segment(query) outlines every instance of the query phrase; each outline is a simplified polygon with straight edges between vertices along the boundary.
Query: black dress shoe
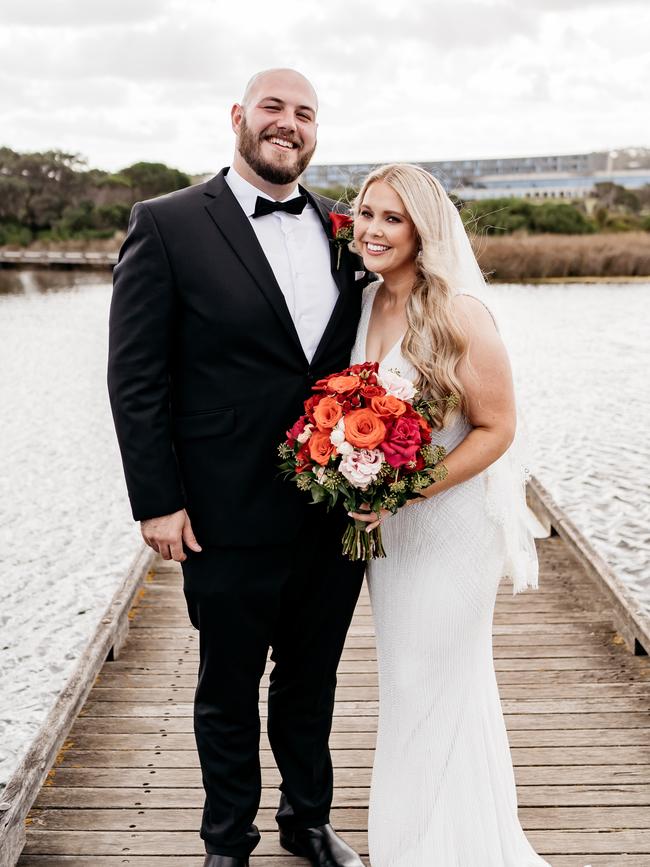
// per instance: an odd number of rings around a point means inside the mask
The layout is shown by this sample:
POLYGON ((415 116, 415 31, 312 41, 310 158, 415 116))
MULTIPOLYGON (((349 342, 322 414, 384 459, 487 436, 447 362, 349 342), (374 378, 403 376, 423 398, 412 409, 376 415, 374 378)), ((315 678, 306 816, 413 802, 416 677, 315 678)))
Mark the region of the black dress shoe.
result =
POLYGON ((321 826, 290 831, 280 830, 280 844, 288 851, 295 855, 301 856, 307 859, 313 867, 364 867, 363 863, 358 856, 334 831, 331 824, 321 826))
POLYGON ((217 854, 206 854, 204 863, 204 867, 249 867, 249 857, 242 858, 217 854))

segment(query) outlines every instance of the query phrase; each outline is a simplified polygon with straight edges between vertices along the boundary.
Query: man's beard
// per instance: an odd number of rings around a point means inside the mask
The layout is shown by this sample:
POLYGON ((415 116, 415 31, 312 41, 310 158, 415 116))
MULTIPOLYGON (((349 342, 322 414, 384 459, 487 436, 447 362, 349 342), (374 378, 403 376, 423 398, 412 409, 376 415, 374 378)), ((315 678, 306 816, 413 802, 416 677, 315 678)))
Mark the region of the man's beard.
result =
POLYGON ((292 141, 296 140, 284 134, 264 132, 263 136, 256 136, 247 126, 245 117, 242 117, 239 134, 238 149, 241 156, 259 177, 270 183, 284 185, 294 182, 306 170, 315 150, 315 145, 311 150, 298 157, 297 161, 291 166, 275 165, 263 160, 261 153, 261 145, 264 138, 278 136, 292 141))

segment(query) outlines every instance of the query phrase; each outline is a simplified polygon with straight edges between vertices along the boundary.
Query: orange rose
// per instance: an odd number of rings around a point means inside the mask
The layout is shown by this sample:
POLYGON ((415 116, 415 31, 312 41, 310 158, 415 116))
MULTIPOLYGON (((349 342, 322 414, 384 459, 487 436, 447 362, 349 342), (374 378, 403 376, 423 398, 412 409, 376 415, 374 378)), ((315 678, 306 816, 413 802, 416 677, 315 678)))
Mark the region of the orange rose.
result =
POLYGON ((369 449, 374 449, 383 441, 386 433, 386 427, 382 419, 369 409, 364 408, 351 411, 344 419, 346 440, 352 445, 358 448, 369 449))
POLYGON ((328 380, 326 384, 327 389, 336 393, 348 395, 352 394, 359 389, 362 383, 358 376, 350 375, 346 375, 342 376, 336 376, 328 380))
POLYGON ((372 396, 370 403, 373 411, 382 418, 398 418, 406 412, 406 404, 401 400, 391 395, 372 396))
POLYGON ((332 430, 341 418, 343 413, 340 405, 334 397, 324 397, 315 408, 313 412, 316 425, 321 431, 328 430, 332 430))
POLYGON ((329 432, 324 432, 317 429, 313 431, 308 443, 310 456, 314 462, 324 466, 328 463, 330 458, 334 451, 334 447, 330 441, 330 436, 329 432))

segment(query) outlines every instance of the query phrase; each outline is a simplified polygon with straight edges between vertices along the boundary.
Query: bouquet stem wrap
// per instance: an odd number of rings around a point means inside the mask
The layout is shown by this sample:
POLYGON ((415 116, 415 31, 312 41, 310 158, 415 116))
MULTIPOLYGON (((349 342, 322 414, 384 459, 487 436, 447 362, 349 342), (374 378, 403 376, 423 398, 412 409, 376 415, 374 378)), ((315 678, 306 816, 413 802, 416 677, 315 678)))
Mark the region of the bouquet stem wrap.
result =
POLYGON ((343 554, 349 559, 354 561, 363 560, 367 561, 373 559, 386 558, 386 553, 382 543, 381 525, 367 533, 367 524, 362 521, 356 520, 346 528, 343 537, 343 554))

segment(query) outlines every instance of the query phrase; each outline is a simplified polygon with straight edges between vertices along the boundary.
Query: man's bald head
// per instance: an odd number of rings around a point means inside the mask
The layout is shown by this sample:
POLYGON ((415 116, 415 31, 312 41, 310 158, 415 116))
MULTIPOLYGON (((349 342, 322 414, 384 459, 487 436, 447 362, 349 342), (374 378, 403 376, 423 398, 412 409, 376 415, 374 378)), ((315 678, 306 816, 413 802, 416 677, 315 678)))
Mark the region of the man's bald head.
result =
POLYGON ((273 68, 256 73, 247 84, 241 102, 242 107, 246 108, 252 103, 264 96, 267 89, 270 95, 275 86, 288 87, 296 87, 306 95, 310 95, 310 101, 315 114, 318 109, 318 99, 315 89, 309 80, 298 71, 288 68, 273 68))

